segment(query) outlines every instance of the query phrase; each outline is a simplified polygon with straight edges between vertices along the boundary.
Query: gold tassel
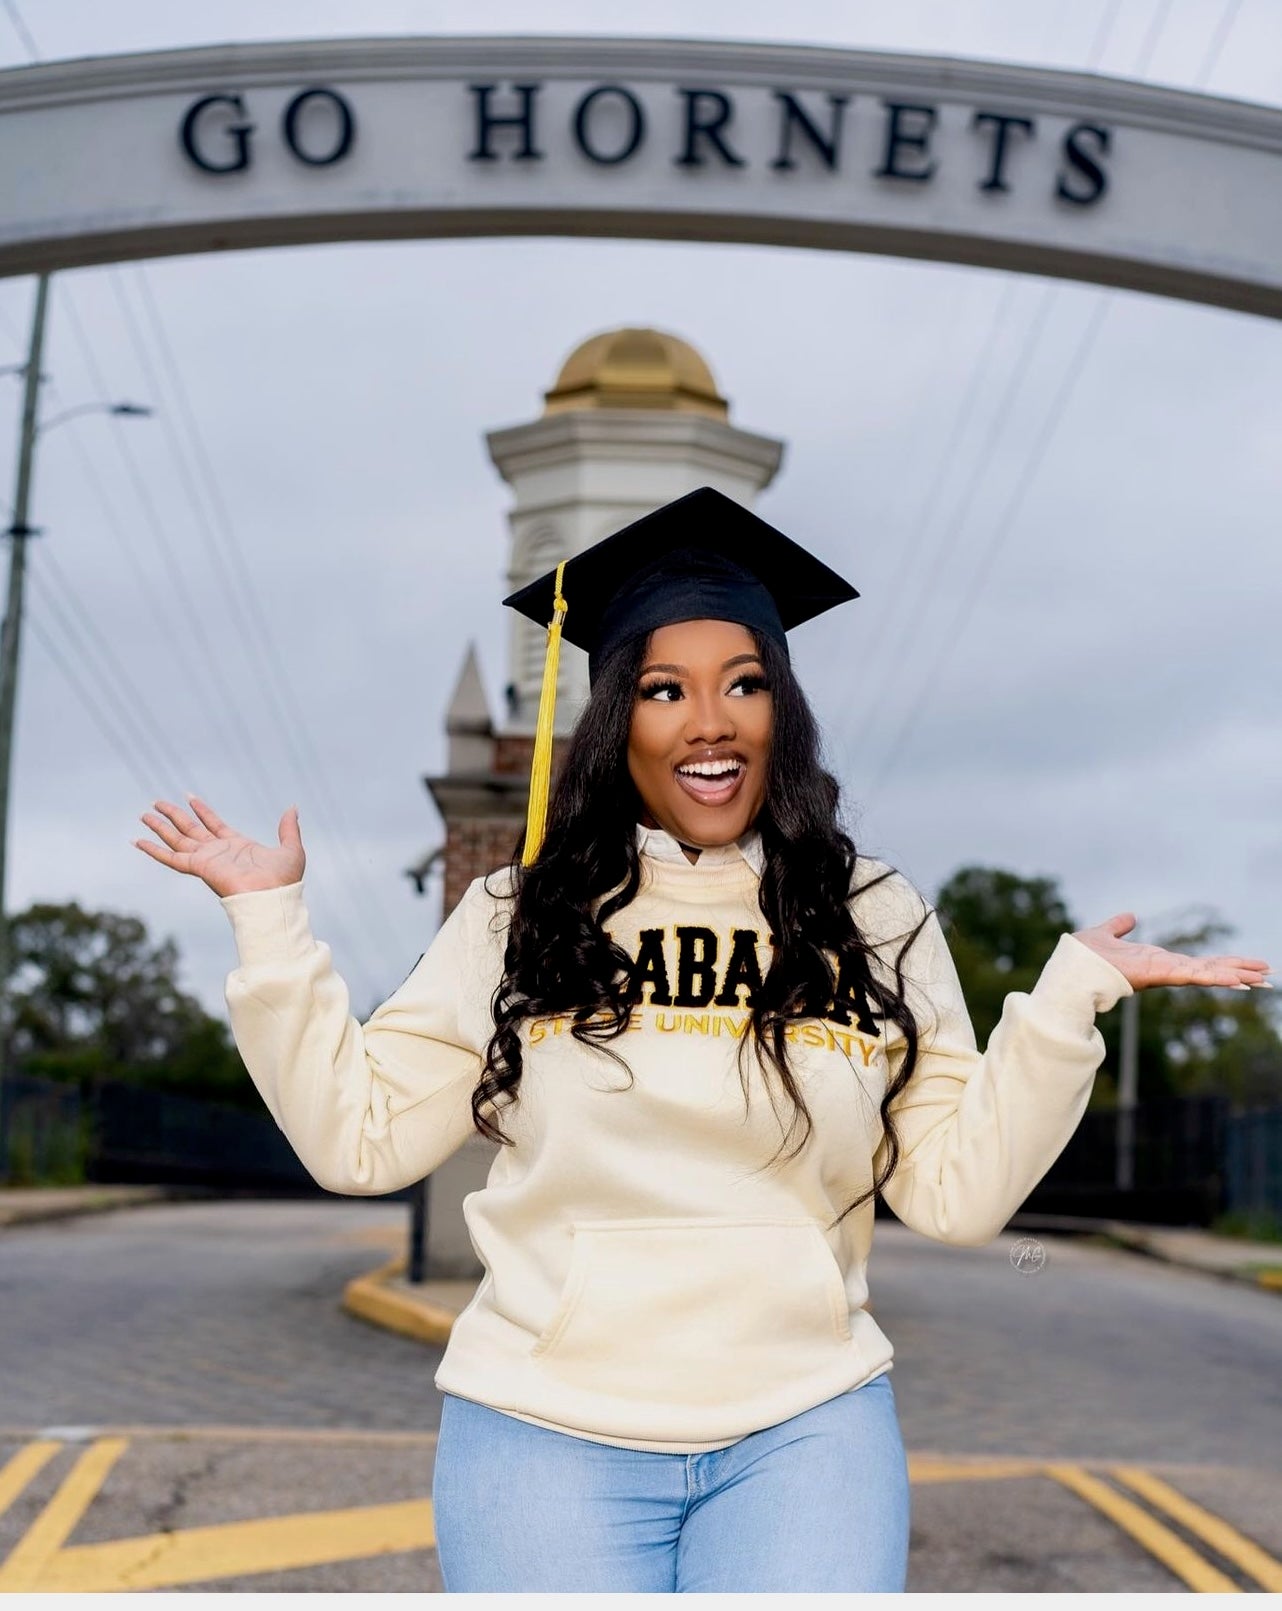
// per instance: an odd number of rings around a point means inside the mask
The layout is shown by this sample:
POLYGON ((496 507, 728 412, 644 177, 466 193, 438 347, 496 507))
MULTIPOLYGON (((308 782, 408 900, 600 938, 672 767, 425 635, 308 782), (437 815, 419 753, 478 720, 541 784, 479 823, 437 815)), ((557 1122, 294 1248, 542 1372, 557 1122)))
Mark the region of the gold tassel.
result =
POLYGON ((568 607, 561 591, 565 560, 557 565, 554 587, 554 617, 547 630, 547 645, 534 744, 522 865, 529 866, 535 861, 543 841, 549 790, 555 706, 562 625, 568 607))

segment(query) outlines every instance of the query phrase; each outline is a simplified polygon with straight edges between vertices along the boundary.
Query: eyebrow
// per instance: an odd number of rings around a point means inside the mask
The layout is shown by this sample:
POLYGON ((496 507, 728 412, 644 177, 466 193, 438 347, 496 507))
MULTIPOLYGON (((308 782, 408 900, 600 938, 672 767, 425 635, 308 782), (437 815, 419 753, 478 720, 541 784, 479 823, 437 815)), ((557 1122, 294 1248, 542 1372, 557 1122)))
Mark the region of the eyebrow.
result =
MULTIPOLYGON (((656 663, 642 668, 638 675, 644 675, 653 671, 665 671, 680 674, 687 674, 688 668, 679 665, 668 663, 656 663)), ((754 662, 760 662, 760 656, 754 653, 746 653, 732 657, 724 662, 720 669, 723 671, 739 664, 754 662)))

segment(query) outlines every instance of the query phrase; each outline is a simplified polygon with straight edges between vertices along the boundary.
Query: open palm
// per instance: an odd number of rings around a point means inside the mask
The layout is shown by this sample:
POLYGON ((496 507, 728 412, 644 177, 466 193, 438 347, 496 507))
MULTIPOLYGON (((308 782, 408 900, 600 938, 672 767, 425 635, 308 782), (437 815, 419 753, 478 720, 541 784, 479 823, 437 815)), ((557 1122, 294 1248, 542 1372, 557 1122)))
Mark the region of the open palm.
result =
POLYGON ((154 859, 178 871, 200 878, 219 896, 284 887, 302 879, 306 859, 299 829, 297 807, 287 808, 278 825, 279 846, 262 845, 228 825, 202 799, 188 795, 194 816, 165 800, 155 801, 155 811, 141 813, 141 819, 159 836, 160 844, 140 839, 132 842, 154 859))
POLYGON ((1121 938, 1136 926, 1136 917, 1130 913, 1121 913, 1092 928, 1076 932, 1075 937, 1102 956, 1121 972, 1136 991, 1150 987, 1191 985, 1241 987, 1271 987, 1265 976, 1272 970, 1264 960, 1230 955, 1196 956, 1170 951, 1158 946, 1127 941, 1121 938))

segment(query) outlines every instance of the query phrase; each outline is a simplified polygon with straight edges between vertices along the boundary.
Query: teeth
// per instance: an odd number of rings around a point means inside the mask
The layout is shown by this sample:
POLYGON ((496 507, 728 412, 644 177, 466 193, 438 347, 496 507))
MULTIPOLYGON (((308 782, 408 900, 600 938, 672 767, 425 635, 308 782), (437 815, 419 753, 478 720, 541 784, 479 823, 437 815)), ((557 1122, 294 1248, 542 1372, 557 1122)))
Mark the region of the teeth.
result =
POLYGON ((692 763, 680 766, 677 770, 684 774, 694 774, 712 777, 739 771, 739 762, 730 760, 715 761, 692 763))

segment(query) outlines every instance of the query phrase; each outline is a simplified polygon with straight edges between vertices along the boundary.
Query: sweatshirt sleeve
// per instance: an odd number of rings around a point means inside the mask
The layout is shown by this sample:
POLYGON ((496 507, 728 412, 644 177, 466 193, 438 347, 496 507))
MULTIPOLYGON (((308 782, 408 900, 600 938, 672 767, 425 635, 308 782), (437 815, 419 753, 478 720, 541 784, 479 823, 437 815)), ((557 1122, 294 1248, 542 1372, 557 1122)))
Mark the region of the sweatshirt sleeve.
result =
MULTIPOLYGON (((901 1145, 900 1161, 882 1194, 899 1220, 933 1240, 978 1247, 996 1237, 1058 1157, 1081 1122, 1105 1048, 1094 1018, 1134 991, 1122 973, 1071 934, 1063 933, 1031 991, 1010 993, 984 1052, 980 1052, 954 964, 938 916, 929 908, 925 926, 903 959, 921 1037, 916 1068, 890 1108, 901 1145)), ((902 1066, 905 1045, 900 1035, 890 1054, 891 1080, 902 1066)), ((882 1168, 886 1147, 884 1137, 873 1166, 882 1168)))
POLYGON ((480 958, 473 953, 472 937, 479 880, 470 887, 399 988, 362 1024, 351 1015, 348 987, 332 966, 330 946, 312 936, 301 880, 286 887, 222 897, 238 950, 238 966, 227 976, 225 994, 234 1038, 250 1075, 271 1114, 316 1182, 330 1191, 354 1196, 395 1192, 425 1176, 452 1154, 473 1130, 470 1097, 484 1064, 480 1023, 469 1032, 464 1004, 478 990, 480 958))

